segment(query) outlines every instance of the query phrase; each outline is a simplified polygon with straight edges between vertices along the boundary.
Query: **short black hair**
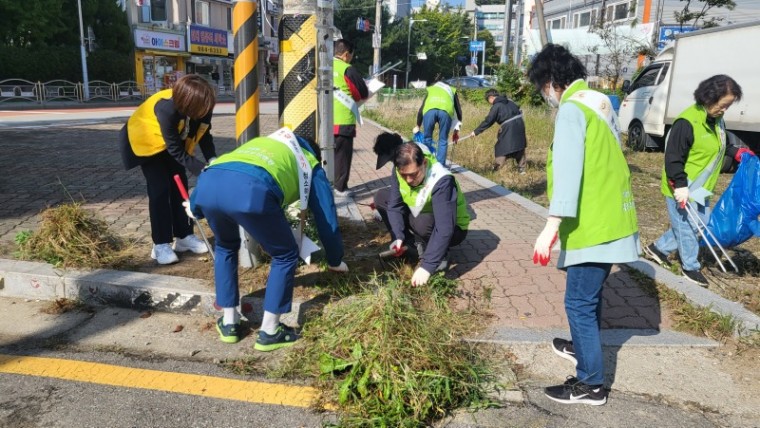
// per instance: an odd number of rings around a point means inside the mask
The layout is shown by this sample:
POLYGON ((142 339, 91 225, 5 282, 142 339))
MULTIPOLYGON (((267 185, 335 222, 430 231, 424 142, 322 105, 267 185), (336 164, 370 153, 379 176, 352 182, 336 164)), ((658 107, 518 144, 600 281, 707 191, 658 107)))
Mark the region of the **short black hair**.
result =
POLYGON ((722 98, 727 95, 734 95, 737 101, 741 100, 743 94, 740 85, 732 78, 723 74, 713 76, 701 82, 698 86, 693 95, 695 100, 698 105, 705 107, 714 105, 722 98))
POLYGON ((334 55, 337 56, 343 55, 345 53, 353 54, 355 48, 354 44, 349 41, 345 39, 340 39, 334 42, 334 55))
POLYGON ((411 164, 413 162, 419 166, 423 164, 424 156, 421 148, 418 144, 411 142, 403 142, 397 149, 394 156, 393 163, 396 168, 404 167, 411 164))
POLYGON ((496 89, 488 89, 485 93, 485 100, 488 101, 488 99, 492 96, 496 97, 500 95, 496 89))
POLYGON ((531 82, 539 91, 549 82, 564 88, 570 85, 573 81, 587 78, 587 72, 584 66, 580 60, 569 52, 566 48, 560 45, 549 43, 534 58, 528 71, 528 77, 531 82))

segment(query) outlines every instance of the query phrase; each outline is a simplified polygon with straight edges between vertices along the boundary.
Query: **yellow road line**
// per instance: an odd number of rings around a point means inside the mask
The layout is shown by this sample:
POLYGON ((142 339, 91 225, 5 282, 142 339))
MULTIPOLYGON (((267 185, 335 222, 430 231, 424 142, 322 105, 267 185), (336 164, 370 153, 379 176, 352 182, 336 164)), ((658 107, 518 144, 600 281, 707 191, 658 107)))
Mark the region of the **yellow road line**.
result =
POLYGON ((45 377, 113 386, 154 390, 213 398, 296 407, 308 407, 317 396, 317 391, 312 388, 251 381, 246 381, 199 375, 134 368, 105 364, 71 360, 38 357, 5 355, 0 354, 0 373, 6 373, 45 377))

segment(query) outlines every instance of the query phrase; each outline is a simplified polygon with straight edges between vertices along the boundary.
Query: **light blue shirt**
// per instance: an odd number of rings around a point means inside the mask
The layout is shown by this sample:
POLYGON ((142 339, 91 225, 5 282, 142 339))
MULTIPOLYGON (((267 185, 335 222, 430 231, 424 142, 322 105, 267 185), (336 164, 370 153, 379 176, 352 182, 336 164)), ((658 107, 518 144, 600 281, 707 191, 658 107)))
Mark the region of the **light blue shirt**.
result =
MULTIPOLYGON (((552 149, 553 153, 553 193, 549 208, 549 215, 563 217, 576 217, 578 209, 579 198, 584 165, 585 143, 587 123, 583 111, 576 105, 570 102, 566 102, 559 108, 556 118, 552 149)), ((639 233, 616 240, 585 248, 570 250, 561 250, 557 263, 559 268, 590 262, 603 263, 624 263, 638 260, 640 251, 639 233)))

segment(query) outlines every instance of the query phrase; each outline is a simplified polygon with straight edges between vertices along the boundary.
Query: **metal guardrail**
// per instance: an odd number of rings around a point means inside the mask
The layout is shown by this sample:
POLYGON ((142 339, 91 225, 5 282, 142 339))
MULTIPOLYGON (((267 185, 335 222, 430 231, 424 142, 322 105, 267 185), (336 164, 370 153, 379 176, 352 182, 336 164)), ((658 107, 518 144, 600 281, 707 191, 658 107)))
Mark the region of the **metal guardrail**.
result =
POLYGON ((34 82, 22 79, 8 79, 0 81, 0 103, 22 101, 43 104, 53 101, 64 101, 85 102, 95 100, 111 101, 136 100, 146 99, 147 93, 145 86, 133 81, 128 81, 113 83, 97 80, 89 81, 89 98, 85 99, 84 94, 84 85, 80 82, 72 82, 64 80, 53 80, 46 82, 34 82))

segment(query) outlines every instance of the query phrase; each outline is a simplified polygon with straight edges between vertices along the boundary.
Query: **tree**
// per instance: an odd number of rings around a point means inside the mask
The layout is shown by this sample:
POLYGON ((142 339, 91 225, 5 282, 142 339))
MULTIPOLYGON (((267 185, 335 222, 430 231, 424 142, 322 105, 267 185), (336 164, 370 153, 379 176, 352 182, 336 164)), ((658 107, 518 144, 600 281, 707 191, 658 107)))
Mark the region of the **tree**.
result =
MULTIPOLYGON (((623 73, 623 69, 640 53, 645 52, 651 52, 652 48, 620 31, 621 27, 610 22, 594 26, 591 31, 598 35, 602 42, 602 47, 607 51, 600 60, 603 65, 603 69, 598 73, 609 81, 612 88, 617 88, 618 83, 623 73)), ((591 50, 598 52, 600 46, 596 46, 591 50)), ((631 26, 636 26, 635 21, 631 26)))
MULTIPOLYGON (((343 38, 352 42, 355 46, 355 52, 352 64, 363 74, 368 74, 373 61, 372 37, 374 29, 370 32, 360 31, 356 29, 357 18, 364 18, 374 22, 375 10, 375 1, 358 3, 354 0, 338 0, 334 18, 334 26, 340 30, 343 38)), ((398 22, 388 23, 390 15, 386 7, 383 7, 382 15, 383 19, 382 34, 383 38, 382 43, 383 48, 387 43, 386 34, 395 32, 394 27, 399 26, 398 22)), ((399 52, 382 49, 382 60, 383 64, 403 56, 399 52)))
POLYGON ((716 27, 723 18, 721 17, 715 17, 706 18, 708 11, 714 8, 725 8, 729 10, 733 10, 737 4, 732 0, 679 0, 685 4, 681 11, 674 12, 674 19, 682 26, 691 22, 691 26, 698 27, 699 20, 702 20, 702 28, 716 27), (698 8, 698 3, 701 3, 702 8, 695 12, 690 9, 693 1, 698 8))

